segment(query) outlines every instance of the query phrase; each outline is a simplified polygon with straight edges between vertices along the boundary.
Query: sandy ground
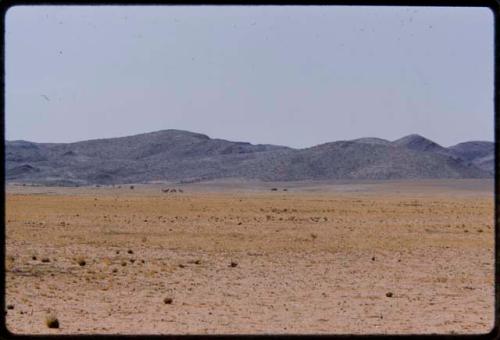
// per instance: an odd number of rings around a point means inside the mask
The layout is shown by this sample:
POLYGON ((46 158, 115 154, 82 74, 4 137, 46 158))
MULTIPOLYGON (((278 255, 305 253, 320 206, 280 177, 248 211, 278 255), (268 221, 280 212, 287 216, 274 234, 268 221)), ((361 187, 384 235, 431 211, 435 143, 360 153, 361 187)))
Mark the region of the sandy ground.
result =
POLYGON ((6 302, 13 309, 6 309, 6 324, 11 332, 21 334, 113 333, 132 334, 273 334, 488 333, 494 323, 494 223, 493 182, 482 180, 457 181, 369 182, 357 183, 264 185, 204 184, 182 186, 184 193, 164 193, 160 191, 169 185, 138 185, 132 190, 127 186, 111 188, 55 188, 8 186, 6 206, 6 302), (48 313, 56 314, 60 324, 59 329, 49 329, 44 322, 48 313), (165 303, 164 298, 172 298, 172 304, 165 303))

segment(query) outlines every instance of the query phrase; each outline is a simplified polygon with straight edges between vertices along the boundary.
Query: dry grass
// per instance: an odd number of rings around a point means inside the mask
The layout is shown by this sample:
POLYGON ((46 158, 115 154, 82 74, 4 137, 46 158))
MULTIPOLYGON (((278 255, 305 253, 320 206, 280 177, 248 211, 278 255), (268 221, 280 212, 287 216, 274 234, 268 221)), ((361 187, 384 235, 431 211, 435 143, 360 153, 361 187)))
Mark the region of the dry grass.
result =
POLYGON ((478 191, 420 190, 408 186, 395 189, 372 192, 315 192, 281 191, 197 193, 184 189, 183 195, 165 195, 157 188, 149 191, 138 185, 132 190, 98 188, 58 189, 56 194, 7 194, 7 249, 6 298, 17 307, 6 315, 9 330, 23 333, 46 333, 48 329, 39 323, 46 308, 56 308, 64 318, 64 329, 56 332, 79 333, 279 333, 470 333, 488 331, 493 321, 493 195, 478 191), (177 302, 165 313, 157 296, 175 296, 177 302), (85 268, 75 266, 75 255, 85 261, 85 268), (43 261, 31 260, 36 253, 43 261))

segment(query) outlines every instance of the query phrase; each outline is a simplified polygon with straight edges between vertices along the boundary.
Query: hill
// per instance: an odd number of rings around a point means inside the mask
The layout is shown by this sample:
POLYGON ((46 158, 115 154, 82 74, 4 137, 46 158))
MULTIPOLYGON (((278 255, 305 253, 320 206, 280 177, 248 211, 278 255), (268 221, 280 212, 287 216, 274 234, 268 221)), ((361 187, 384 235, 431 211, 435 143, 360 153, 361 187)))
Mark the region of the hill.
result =
POLYGON ((365 138, 327 143, 304 149, 295 149, 283 146, 255 144, 214 139, 202 134, 176 130, 163 130, 154 132, 125 137, 93 140, 70 143, 35 143, 27 141, 6 141, 5 147, 6 163, 6 178, 7 182, 36 183, 50 185, 74 185, 139 183, 155 181, 168 181, 189 182, 225 178, 257 179, 267 181, 314 180, 335 179, 415 179, 448 178, 479 178, 492 177, 494 161, 492 142, 468 142, 445 148, 421 136, 411 135, 392 142, 377 138, 365 138))
POLYGON ((467 162, 479 168, 489 172, 493 174, 494 170, 494 143, 490 142, 478 141, 471 141, 469 142, 460 143, 449 148, 449 149, 453 154, 467 162))

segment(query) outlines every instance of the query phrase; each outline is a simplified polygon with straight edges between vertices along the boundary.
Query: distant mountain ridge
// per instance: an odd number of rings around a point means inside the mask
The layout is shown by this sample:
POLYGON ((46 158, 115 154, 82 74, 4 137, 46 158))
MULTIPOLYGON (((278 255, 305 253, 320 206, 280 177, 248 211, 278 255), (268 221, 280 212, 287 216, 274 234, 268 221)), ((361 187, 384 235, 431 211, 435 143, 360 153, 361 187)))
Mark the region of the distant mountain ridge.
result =
POLYGON ((447 148, 421 136, 413 134, 391 142, 380 138, 364 138, 326 143, 303 149, 295 149, 284 146, 229 141, 221 139, 214 139, 202 134, 178 130, 163 130, 133 136, 91 140, 72 143, 37 143, 26 141, 5 141, 6 182, 33 183, 52 185, 77 185, 139 183, 158 181, 192 182, 224 178, 256 179, 266 181, 345 179, 419 179, 442 178, 493 178, 494 164, 494 142, 466 142, 447 148))

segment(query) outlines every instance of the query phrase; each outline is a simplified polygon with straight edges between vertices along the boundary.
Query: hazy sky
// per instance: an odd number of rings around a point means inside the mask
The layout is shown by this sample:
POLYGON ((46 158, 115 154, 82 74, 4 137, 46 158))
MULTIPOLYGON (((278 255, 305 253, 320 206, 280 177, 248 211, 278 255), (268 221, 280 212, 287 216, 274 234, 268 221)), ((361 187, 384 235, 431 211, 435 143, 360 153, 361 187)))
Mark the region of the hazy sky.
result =
POLYGON ((203 133, 215 138, 303 147, 330 141, 370 136, 392 140, 411 133, 419 133, 445 146, 468 140, 493 140, 494 123, 493 78, 493 14, 488 8, 458 8, 319 6, 263 6, 123 7, 30 6, 10 8, 6 18, 6 136, 7 140, 22 139, 40 142, 68 142, 88 139, 122 136, 173 128, 203 133))

